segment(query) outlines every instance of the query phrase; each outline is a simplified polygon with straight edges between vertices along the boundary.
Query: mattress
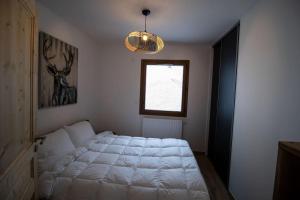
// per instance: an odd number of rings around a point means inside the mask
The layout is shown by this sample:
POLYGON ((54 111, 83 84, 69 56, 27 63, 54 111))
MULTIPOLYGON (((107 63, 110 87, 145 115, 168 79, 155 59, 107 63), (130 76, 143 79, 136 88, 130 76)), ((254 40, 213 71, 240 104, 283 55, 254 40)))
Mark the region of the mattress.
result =
POLYGON ((39 183, 40 197, 56 200, 163 200, 208 200, 209 196, 207 188, 205 183, 189 145, 185 140, 175 139, 161 139, 137 137, 121 136, 114 135, 110 132, 105 132, 95 136, 82 146, 56 160, 52 167, 44 171, 40 172, 39 183))

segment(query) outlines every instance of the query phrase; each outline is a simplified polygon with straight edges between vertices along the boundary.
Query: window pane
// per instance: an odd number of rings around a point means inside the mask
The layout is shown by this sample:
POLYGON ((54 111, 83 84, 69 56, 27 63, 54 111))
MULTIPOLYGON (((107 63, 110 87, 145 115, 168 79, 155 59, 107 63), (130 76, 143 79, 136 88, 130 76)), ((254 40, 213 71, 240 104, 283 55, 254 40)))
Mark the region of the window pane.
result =
POLYGON ((146 75, 145 108, 147 110, 152 110, 173 111, 181 111, 182 99, 183 72, 184 67, 181 65, 147 65, 146 71, 146 75))

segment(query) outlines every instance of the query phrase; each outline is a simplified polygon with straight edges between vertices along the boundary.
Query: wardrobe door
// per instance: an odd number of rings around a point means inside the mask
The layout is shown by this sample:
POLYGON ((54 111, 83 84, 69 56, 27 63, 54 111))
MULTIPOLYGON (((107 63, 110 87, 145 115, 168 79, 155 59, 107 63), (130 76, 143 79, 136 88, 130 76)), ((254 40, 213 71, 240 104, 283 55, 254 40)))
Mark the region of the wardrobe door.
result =
POLYGON ((33 0, 1 0, 0 3, 0 67, 0 159, 0 200, 11 199, 28 199, 32 198, 34 190, 34 162, 34 154, 33 137, 35 129, 36 87, 36 46, 36 31, 35 4, 33 0))
POLYGON ((212 145, 210 154, 213 154, 209 157, 211 157, 216 170, 226 186, 228 186, 230 165, 231 151, 232 133, 234 113, 235 103, 235 94, 236 80, 238 40, 239 26, 237 26, 222 38, 221 43, 221 51, 219 58, 216 62, 220 63, 218 72, 212 75, 217 77, 216 83, 218 87, 217 97, 212 96, 212 104, 217 104, 217 108, 213 109, 211 114, 213 118, 212 125, 210 133, 211 133, 210 140, 213 140, 208 144, 212 145))
POLYGON ((221 46, 221 42, 216 43, 213 48, 214 49, 213 66, 212 88, 211 105, 209 129, 210 131, 209 138, 208 151, 208 155, 211 161, 214 163, 214 155, 215 155, 214 151, 215 145, 214 147, 215 131, 216 123, 216 119, 218 104, 218 96, 219 84, 218 86, 219 80, 219 72, 220 68, 221 46))

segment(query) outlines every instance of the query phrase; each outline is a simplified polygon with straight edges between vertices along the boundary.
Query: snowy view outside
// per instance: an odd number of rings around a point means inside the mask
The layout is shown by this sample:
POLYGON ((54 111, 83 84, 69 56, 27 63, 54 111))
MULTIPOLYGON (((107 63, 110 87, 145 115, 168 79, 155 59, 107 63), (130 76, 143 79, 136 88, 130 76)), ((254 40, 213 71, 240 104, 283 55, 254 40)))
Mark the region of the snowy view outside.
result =
POLYGON ((182 97, 183 73, 184 66, 172 65, 147 65, 146 72, 146 83, 145 106, 145 110, 153 110, 174 111, 181 111, 182 97))

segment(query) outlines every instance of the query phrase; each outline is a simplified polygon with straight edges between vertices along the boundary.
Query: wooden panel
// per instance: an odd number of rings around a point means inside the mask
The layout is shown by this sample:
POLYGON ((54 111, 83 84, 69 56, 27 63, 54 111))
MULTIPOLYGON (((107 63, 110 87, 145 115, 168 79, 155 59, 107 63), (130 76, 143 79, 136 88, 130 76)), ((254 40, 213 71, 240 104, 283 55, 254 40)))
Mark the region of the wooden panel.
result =
POLYGON ((34 57, 33 53, 34 45, 34 33, 35 19, 33 14, 24 3, 23 1, 12 0, 1 0, 0 12, 1 14, 1 33, 0 37, 1 49, 0 67, 1 72, 0 85, 0 108, 1 112, 0 123, 0 175, 2 175, 18 154, 27 149, 31 145, 33 137, 33 84, 34 57))
POLYGON ((12 165, 10 165, 9 171, 14 173, 7 173, 3 176, 1 177, 0 182, 0 199, 3 200, 7 199, 8 200, 13 200, 22 199, 23 197, 27 197, 26 191, 32 191, 32 186, 34 182, 35 173, 32 163, 35 158, 34 153, 34 145, 32 145, 29 149, 29 150, 20 155, 19 156, 14 162, 12 165))
POLYGON ((35 181, 31 179, 25 192, 21 199, 24 200, 32 200, 36 198, 34 195, 36 194, 35 191, 35 181))
POLYGON ((35 181, 31 172, 34 164, 33 137, 35 132, 36 104, 37 60, 37 42, 36 37, 37 33, 35 13, 35 4, 34 0, 0 0, 0 96, 0 190, 0 199, 31 199, 35 186, 35 181))

